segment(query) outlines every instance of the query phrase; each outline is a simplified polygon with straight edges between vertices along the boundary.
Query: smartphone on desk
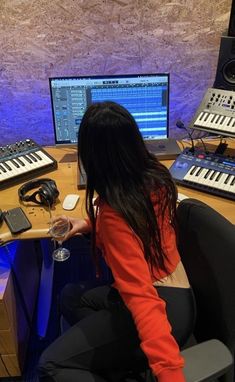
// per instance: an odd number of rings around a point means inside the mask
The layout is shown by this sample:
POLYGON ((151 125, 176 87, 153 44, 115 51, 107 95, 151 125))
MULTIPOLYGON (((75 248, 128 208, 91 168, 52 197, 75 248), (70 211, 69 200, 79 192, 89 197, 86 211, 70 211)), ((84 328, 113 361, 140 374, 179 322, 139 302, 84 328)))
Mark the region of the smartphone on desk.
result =
POLYGON ((32 227, 31 223, 28 219, 21 207, 18 207, 11 209, 4 212, 3 216, 4 220, 8 226, 12 234, 15 234, 20 233, 29 229, 32 227))

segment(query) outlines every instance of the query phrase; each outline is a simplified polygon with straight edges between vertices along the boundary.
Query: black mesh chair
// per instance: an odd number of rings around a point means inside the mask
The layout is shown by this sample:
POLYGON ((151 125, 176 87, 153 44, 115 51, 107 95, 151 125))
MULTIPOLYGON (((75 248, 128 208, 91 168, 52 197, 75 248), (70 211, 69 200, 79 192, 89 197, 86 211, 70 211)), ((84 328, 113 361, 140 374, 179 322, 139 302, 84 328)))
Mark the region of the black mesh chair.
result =
POLYGON ((197 305, 197 317, 194 335, 199 346, 189 348, 182 352, 186 360, 185 374, 188 382, 195 381, 214 381, 216 377, 220 377, 219 381, 234 382, 234 367, 229 367, 229 354, 226 362, 226 349, 223 344, 230 350, 233 360, 235 347, 235 226, 228 221, 221 215, 207 205, 197 200, 191 199, 186 199, 179 204, 177 211, 179 226, 179 251, 191 285, 194 291, 197 305), (197 378, 195 374, 199 372, 202 379, 193 379, 193 375, 197 378), (193 354, 198 347, 199 355, 193 354), (222 345, 222 349, 216 348, 222 345), (206 379, 202 378, 204 373, 206 379), (213 340, 208 342, 202 343, 209 340, 213 340), (191 355, 187 358, 192 350, 191 355))
MULTIPOLYGON (((235 226, 228 221, 221 215, 207 205, 195 199, 186 199, 179 204, 177 211, 179 227, 179 251, 191 285, 194 291, 197 308, 197 316, 193 339, 182 353, 185 359, 185 365, 184 372, 187 382, 210 382, 215 381, 234 382, 235 321, 235 226)), ((149 370, 146 382, 156 381, 149 370)))
MULTIPOLYGON (((194 291, 197 305, 197 315, 194 338, 182 352, 185 362, 184 372, 187 382, 212 382, 216 381, 227 382, 234 382, 234 376, 233 361, 235 345, 235 227, 218 213, 200 201, 192 199, 186 199, 179 204, 177 211, 179 224, 179 250, 191 285, 194 291)), ((113 380, 120 382, 155 382, 156 380, 149 369, 138 373, 130 371, 130 375, 120 379, 118 375, 113 380)), ((67 326, 62 317, 62 332, 67 326)))

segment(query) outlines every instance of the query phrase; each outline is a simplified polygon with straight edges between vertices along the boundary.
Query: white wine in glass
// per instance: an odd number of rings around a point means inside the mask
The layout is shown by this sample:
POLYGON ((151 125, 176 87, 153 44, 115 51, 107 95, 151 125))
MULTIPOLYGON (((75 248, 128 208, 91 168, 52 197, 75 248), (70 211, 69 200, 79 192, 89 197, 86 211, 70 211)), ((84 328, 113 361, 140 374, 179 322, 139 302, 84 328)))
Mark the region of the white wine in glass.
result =
POLYGON ((67 260, 70 256, 70 251, 62 246, 63 239, 69 231, 70 229, 70 223, 69 219, 65 216, 62 216, 53 222, 52 220, 51 226, 49 230, 50 235, 54 238, 54 240, 58 242, 59 247, 53 251, 52 256, 55 261, 59 261, 61 262, 67 260))

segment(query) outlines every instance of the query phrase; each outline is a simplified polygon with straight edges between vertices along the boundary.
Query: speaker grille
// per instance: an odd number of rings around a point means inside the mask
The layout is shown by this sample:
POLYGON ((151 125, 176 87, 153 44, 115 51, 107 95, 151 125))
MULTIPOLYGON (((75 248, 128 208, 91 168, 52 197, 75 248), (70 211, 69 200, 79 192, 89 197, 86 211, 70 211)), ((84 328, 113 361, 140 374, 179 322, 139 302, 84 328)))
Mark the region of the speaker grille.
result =
POLYGON ((223 75, 225 80, 230 84, 234 85, 235 83, 235 60, 231 60, 231 61, 225 64, 223 68, 223 75))
POLYGON ((217 69, 215 81, 213 87, 228 90, 235 90, 235 37, 226 36, 222 36, 221 39, 220 49, 219 53, 217 69))

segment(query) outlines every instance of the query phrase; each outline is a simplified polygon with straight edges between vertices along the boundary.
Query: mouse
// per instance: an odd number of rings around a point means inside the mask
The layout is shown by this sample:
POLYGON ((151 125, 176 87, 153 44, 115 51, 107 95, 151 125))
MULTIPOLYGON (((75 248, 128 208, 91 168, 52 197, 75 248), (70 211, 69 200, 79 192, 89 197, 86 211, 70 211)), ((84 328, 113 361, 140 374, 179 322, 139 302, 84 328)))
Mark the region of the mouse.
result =
POLYGON ((67 195, 66 195, 63 201, 62 205, 63 209, 68 210, 73 210, 75 208, 78 201, 80 197, 78 194, 69 194, 67 195))

